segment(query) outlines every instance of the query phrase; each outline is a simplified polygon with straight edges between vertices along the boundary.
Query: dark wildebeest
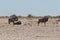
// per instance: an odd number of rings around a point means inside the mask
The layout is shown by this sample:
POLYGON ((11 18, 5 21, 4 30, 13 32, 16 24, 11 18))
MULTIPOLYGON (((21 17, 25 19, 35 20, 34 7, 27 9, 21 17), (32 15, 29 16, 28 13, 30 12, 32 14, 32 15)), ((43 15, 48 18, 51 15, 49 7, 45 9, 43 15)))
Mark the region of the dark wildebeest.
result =
POLYGON ((9 25, 12 21, 14 25, 14 21, 18 21, 18 17, 16 16, 12 17, 11 16, 8 20, 9 25))
POLYGON ((14 23, 14 25, 17 24, 17 25, 21 24, 21 21, 14 21, 13 25, 14 23))
POLYGON ((45 24, 48 20, 48 17, 44 17, 38 20, 38 26, 40 22, 45 24))

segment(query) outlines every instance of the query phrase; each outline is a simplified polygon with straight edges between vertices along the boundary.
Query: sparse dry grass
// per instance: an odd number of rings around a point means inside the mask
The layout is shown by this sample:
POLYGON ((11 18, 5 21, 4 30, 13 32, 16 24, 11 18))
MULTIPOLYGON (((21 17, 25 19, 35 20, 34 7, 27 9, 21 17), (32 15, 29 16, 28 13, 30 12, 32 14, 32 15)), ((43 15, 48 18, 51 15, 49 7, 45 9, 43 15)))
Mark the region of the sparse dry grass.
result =
POLYGON ((22 18, 18 19, 23 23, 20 25, 16 25, 8 24, 8 19, 6 18, 2 19, 4 18, 0 18, 0 40, 60 40, 60 23, 56 24, 56 21, 57 19, 52 18, 54 19, 49 19, 49 20, 46 25, 46 27, 42 22, 38 27, 37 23, 38 19, 30 19, 32 20, 28 19, 20 19, 22 18))

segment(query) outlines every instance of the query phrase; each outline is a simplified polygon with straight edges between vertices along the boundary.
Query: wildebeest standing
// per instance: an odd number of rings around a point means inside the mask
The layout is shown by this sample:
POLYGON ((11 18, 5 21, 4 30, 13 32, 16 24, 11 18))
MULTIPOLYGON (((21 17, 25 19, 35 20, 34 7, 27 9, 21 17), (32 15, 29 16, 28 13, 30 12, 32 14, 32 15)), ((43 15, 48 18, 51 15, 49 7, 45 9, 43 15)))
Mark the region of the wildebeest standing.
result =
POLYGON ((18 21, 18 17, 16 16, 12 17, 11 16, 8 20, 9 25, 12 21, 14 25, 14 21, 18 21))
POLYGON ((48 20, 48 17, 44 17, 38 20, 38 26, 40 22, 45 24, 48 20))

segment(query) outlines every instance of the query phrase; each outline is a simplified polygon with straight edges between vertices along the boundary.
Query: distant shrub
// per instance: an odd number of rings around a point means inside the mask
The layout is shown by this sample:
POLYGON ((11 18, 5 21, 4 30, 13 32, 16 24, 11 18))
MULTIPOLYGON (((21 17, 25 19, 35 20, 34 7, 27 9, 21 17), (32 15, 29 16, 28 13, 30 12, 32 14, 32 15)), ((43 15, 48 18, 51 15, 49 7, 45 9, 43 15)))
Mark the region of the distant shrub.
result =
POLYGON ((60 18, 60 16, 53 16, 53 18, 60 18))
POLYGON ((4 16, 4 18, 8 18, 8 16, 4 16))
POLYGON ((60 18, 60 16, 55 16, 58 18, 60 18))
POLYGON ((43 16, 45 17, 52 18, 52 16, 48 15, 47 16, 43 16))
POLYGON ((9 17, 11 17, 16 18, 14 17, 18 17, 14 14, 9 17))
POLYGON ((18 18, 21 18, 23 16, 18 16, 18 18))
POLYGON ((27 17, 29 18, 31 18, 34 17, 30 14, 29 13, 27 17))

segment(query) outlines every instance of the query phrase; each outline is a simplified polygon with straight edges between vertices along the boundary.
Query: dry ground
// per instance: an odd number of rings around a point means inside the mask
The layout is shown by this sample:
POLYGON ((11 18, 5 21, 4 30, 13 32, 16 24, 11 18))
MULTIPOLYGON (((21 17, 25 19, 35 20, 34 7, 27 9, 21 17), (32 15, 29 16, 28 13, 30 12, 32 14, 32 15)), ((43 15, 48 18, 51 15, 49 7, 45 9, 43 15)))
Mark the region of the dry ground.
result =
POLYGON ((21 25, 16 25, 8 24, 8 19, 6 18, 0 18, 0 40, 60 40, 60 23, 57 24, 55 20, 58 20, 56 19, 49 19, 49 20, 46 25, 42 24, 44 23, 40 24, 40 26, 37 25, 37 19, 18 19, 23 22, 22 23, 21 25))

